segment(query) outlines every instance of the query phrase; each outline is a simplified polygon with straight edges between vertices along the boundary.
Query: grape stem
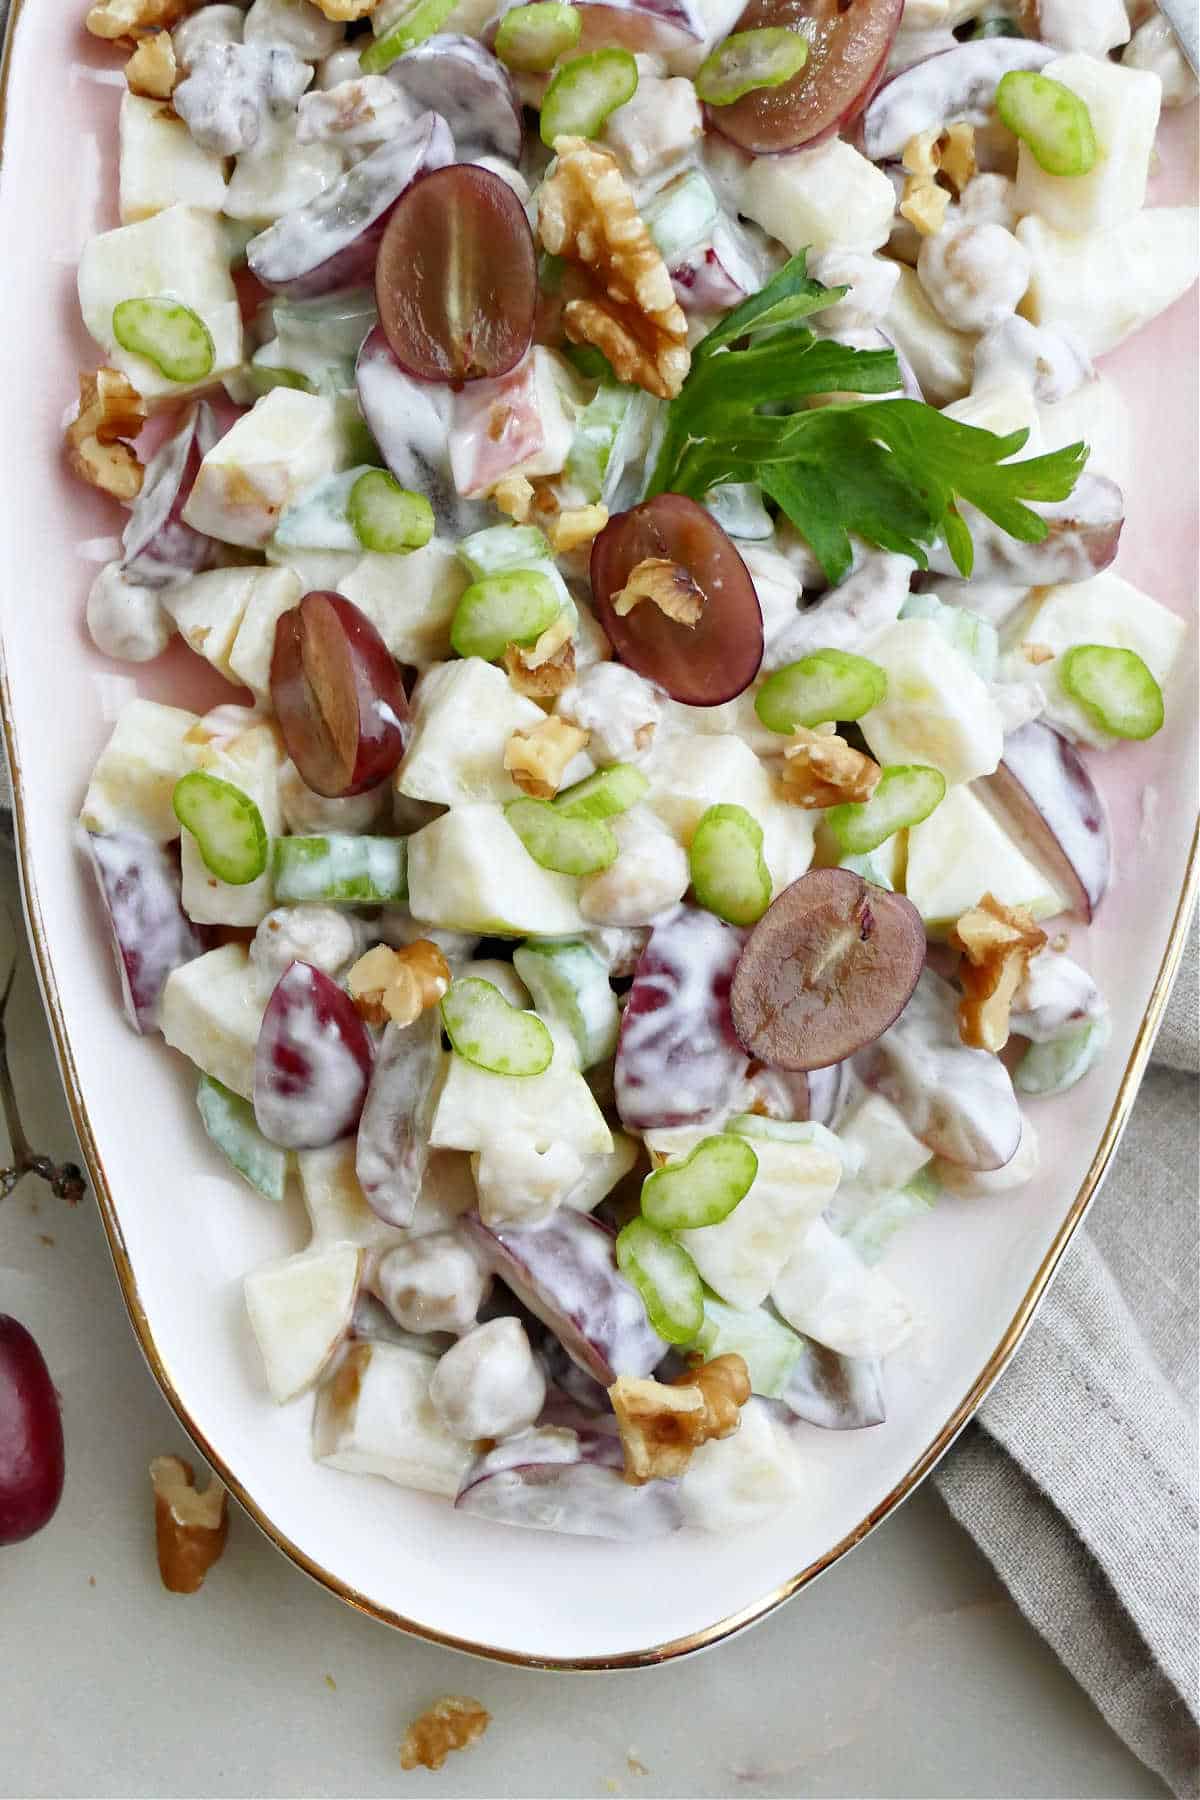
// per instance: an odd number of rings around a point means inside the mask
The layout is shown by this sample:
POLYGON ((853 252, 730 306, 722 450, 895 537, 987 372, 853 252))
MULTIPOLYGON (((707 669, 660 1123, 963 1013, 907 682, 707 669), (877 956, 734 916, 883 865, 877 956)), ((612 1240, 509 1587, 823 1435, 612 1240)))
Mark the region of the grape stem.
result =
POLYGON ((32 1149, 23 1126, 8 1060, 7 1029, 7 1010, 19 964, 14 957, 0 1000, 0 1108, 3 1112, 14 1160, 11 1166, 0 1170, 0 1201, 8 1197, 27 1174, 32 1174, 47 1182, 56 1196, 76 1205, 86 1193, 86 1180, 80 1167, 72 1160, 59 1164, 32 1149))

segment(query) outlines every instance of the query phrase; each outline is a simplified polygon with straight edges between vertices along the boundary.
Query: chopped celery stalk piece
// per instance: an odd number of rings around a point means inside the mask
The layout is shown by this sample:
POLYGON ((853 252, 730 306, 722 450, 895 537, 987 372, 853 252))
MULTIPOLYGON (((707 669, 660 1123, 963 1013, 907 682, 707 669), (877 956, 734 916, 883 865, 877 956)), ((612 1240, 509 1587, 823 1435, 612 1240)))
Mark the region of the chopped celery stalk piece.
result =
POLYGON ((911 594, 901 608, 900 618, 924 618, 932 621, 984 681, 990 684, 995 678, 999 652, 998 632, 991 621, 963 607, 943 602, 934 594, 911 594))
POLYGON ((770 730, 787 734, 801 727, 810 729, 823 722, 856 720, 883 701, 887 692, 887 674, 881 666, 859 655, 835 649, 821 649, 776 671, 767 678, 755 699, 755 711, 760 721, 770 730))
POLYGON ((1111 1020, 1107 1013, 1054 1040, 1030 1044, 1016 1067, 1013 1077, 1015 1087, 1022 1093, 1039 1096, 1056 1095, 1075 1085, 1091 1069, 1107 1047, 1111 1036, 1111 1020))
POLYGON ((1026 35, 1015 20, 1009 17, 997 17, 977 22, 965 41, 973 41, 995 37, 1022 38, 1026 35))
POLYGON ((640 1218, 633 1219, 617 1234, 616 1257, 619 1269, 639 1293, 653 1327, 668 1343, 685 1344, 694 1341, 704 1321, 704 1296, 700 1276, 690 1256, 678 1243, 640 1218))
POLYGON ((173 808, 178 821, 193 834, 205 866, 219 879, 231 885, 246 885, 262 875, 268 863, 268 836, 260 810, 254 800, 234 784, 204 771, 194 769, 176 783, 173 793, 173 808))
POLYGON ((742 1136, 722 1134, 703 1139, 685 1159, 655 1170, 644 1180, 641 1196, 641 1214, 655 1228, 664 1231, 700 1228, 718 1224, 730 1215, 748 1192, 758 1171, 758 1159, 750 1143, 742 1136))
POLYGON ((538 1012, 550 1022, 561 1021, 574 1040, 580 1057, 580 1068, 585 1071, 608 1058, 615 1050, 619 1025, 619 1009, 604 963, 587 945, 578 942, 548 943, 527 943, 514 951, 513 966, 532 994, 538 1012))
POLYGON ((920 823, 931 814, 944 797, 946 789, 945 778, 939 770, 921 765, 895 765, 885 768, 873 795, 868 802, 840 804, 825 812, 825 821, 843 852, 860 855, 874 850, 897 831, 920 823))
POLYGON ((454 10, 458 0, 417 0, 415 4, 387 31, 367 46, 360 56, 360 67, 365 74, 380 74, 403 54, 442 29, 454 10))
POLYGON ((1003 124, 1027 145, 1039 166, 1050 175, 1074 178, 1089 173, 1096 163, 1098 150, 1090 112, 1085 102, 1066 85, 1034 70, 1011 70, 1000 78, 995 95, 996 111, 1003 124))
POLYGON ((711 184, 699 170, 691 170, 657 193, 643 210, 643 220, 661 256, 670 266, 685 252, 707 240, 721 212, 719 200, 711 184))
POLYGON ((458 601, 451 625, 451 645, 461 657, 480 657, 488 662, 499 660, 508 644, 531 644, 555 621, 561 610, 561 601, 548 577, 526 568, 485 576, 467 588, 458 601))
POLYGON ((330 834, 322 836, 289 836, 274 840, 274 885, 276 901, 285 904, 310 902, 338 906, 396 906, 407 902, 407 843, 403 838, 345 834, 330 834))
POLYGON ((775 87, 792 79, 807 64, 808 42, 799 32, 784 27, 768 27, 737 32, 725 39, 703 62, 695 78, 696 92, 701 100, 713 106, 730 105, 752 90, 775 87))
POLYGON ((579 487, 589 502, 599 502, 618 431, 628 411, 632 397, 632 390, 608 380, 602 381, 595 395, 577 415, 573 440, 567 457, 566 473, 570 481, 579 487))
POLYGON ((552 148, 559 136, 597 137, 607 117, 616 109, 630 100, 638 87, 638 72, 635 58, 629 51, 617 48, 604 48, 573 59, 562 66, 551 80, 542 102, 540 133, 543 143, 552 148))
POLYGON ((387 553, 404 553, 423 547, 433 537, 435 521, 431 505, 425 496, 402 488, 393 475, 375 468, 359 476, 350 490, 347 515, 360 543, 368 551, 387 553))
POLYGON ((583 1072, 607 1059, 615 1052, 619 1025, 619 1007, 604 963, 588 946, 578 941, 525 943, 513 952, 513 966, 533 997, 537 1012, 551 1024, 560 1020, 574 1039, 583 1072))
POLYGON ((195 383, 207 377, 214 366, 215 347, 208 327, 196 312, 180 302, 167 298, 140 298, 121 301, 114 307, 112 319, 113 335, 122 349, 146 357, 166 379, 183 383, 195 383))
POLYGON ((457 554, 474 580, 513 570, 523 570, 551 560, 552 554, 548 541, 540 530, 532 526, 501 525, 485 528, 462 539, 457 547, 457 554))
POLYGON ((288 1166, 288 1153, 267 1140, 257 1126, 252 1104, 207 1075, 201 1075, 197 1096, 197 1103, 206 1132, 240 1174, 266 1198, 280 1204, 284 1197, 288 1166))
POLYGON ((602 820, 566 817, 548 800, 523 798, 508 803, 505 810, 508 821, 533 860, 547 870, 580 877, 608 868, 616 859, 620 845, 610 827, 602 820))
POLYGON ((870 884, 888 891, 895 891, 893 881, 881 858, 872 851, 859 854, 845 854, 837 865, 858 875, 870 884))
POLYGON ((1124 739, 1143 740, 1155 734, 1164 722, 1163 690, 1142 658, 1131 650, 1100 645, 1076 645, 1065 653, 1059 665, 1059 678, 1063 687, 1101 729, 1124 739))
POLYGON ((898 1231, 912 1220, 931 1211, 941 1191, 935 1180, 922 1169, 903 1187, 879 1196, 877 1201, 852 1222, 842 1235, 869 1268, 882 1259, 898 1231))
POLYGON ((691 883, 698 903, 724 921, 737 925, 755 924, 770 904, 772 883, 762 852, 763 832, 756 818, 737 804, 718 804, 707 809, 698 823, 689 852, 691 883))
POLYGON ((256 356, 247 366, 246 373, 257 398, 263 397, 277 387, 284 387, 310 393, 317 391, 312 382, 303 374, 293 369, 261 363, 256 356))
POLYGON ((649 790, 649 780, 639 769, 632 765, 617 763, 598 771, 560 793, 553 802, 557 811, 569 818, 603 820, 625 812, 640 801, 649 790))
POLYGON ((704 1319, 695 1342, 707 1362, 722 1354, 738 1353, 745 1361, 753 1393, 768 1398, 781 1398, 786 1388, 790 1374, 804 1351, 803 1340, 774 1315, 761 1308, 748 1312, 737 1310, 706 1289, 703 1296, 704 1319))
POLYGON ((495 54, 509 69, 524 73, 545 73, 551 70, 556 62, 578 44, 582 28, 581 16, 576 6, 557 0, 534 0, 534 3, 517 6, 503 15, 496 33, 495 54))
POLYGON ((491 982, 475 977, 454 981, 441 1002, 441 1018, 455 1052, 467 1062, 494 1074, 517 1077, 535 1076, 548 1068, 553 1056, 553 1038, 543 1021, 535 1014, 512 1005, 491 982))

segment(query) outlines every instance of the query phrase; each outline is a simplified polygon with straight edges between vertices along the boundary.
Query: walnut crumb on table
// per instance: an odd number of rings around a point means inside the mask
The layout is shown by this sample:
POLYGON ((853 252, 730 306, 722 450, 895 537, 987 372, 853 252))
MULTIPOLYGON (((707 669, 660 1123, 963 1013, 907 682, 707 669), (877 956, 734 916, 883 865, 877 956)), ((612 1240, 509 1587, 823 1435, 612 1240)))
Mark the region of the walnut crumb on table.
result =
POLYGON ((420 1766, 432 1770, 441 1769, 449 1752, 466 1748, 484 1734, 491 1721, 491 1714, 472 1697, 448 1695, 439 1700, 410 1724, 400 1748, 400 1762, 403 1769, 412 1770, 420 1766))
POLYGON ((163 1585, 171 1592, 187 1594, 196 1592, 225 1548, 228 1532, 228 1494, 222 1483, 213 1475, 204 1491, 197 1489, 193 1466, 174 1455, 154 1458, 149 1469, 155 1500, 155 1522, 158 1564, 163 1585))

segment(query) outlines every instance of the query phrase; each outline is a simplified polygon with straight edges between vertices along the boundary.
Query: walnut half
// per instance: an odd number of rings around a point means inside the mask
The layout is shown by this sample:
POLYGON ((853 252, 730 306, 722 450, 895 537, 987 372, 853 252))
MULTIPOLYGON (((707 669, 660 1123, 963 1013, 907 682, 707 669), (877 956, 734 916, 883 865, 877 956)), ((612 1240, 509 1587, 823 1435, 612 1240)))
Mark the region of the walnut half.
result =
POLYGON ((517 729, 509 736, 504 755, 504 766, 523 793, 535 798, 546 799, 557 793, 568 765, 589 742, 589 733, 557 715, 551 715, 527 730, 517 729))
POLYGON ((645 558, 634 567, 622 589, 613 600, 614 613, 620 617, 626 616, 644 601, 651 601, 666 617, 693 629, 701 618, 705 600, 703 592, 685 567, 666 558, 645 558))
POLYGON ((131 502, 141 490, 144 468, 128 440, 137 437, 148 415, 144 401, 124 375, 106 366, 91 372, 81 372, 79 409, 76 418, 66 430, 66 452, 69 468, 83 480, 125 502, 131 502))
POLYGON ((194 1468, 175 1455, 153 1458, 149 1468, 155 1499, 155 1519, 158 1565, 163 1585, 171 1592, 190 1594, 199 1590, 209 1569, 223 1553, 228 1533, 228 1492, 214 1475, 202 1492, 196 1488, 194 1468))
POLYGON ((686 318, 677 302, 667 268, 639 212, 632 193, 612 153, 580 137, 563 137, 555 143, 556 161, 538 193, 538 229, 544 249, 579 266, 586 276, 588 292, 568 299, 563 311, 563 327, 572 342, 593 344, 605 354, 618 377, 666 400, 677 396, 690 369, 686 318))
POLYGON ((386 1025, 389 1021, 406 1028, 424 1012, 441 1001, 451 984, 451 970, 440 948, 430 940, 418 939, 398 950, 380 944, 365 953, 348 971, 347 988, 358 1012, 369 1024, 386 1025))
POLYGON ((814 731, 798 726, 784 749, 783 792, 788 801, 807 809, 818 809, 849 802, 860 803, 870 799, 881 779, 882 770, 871 758, 856 750, 833 731, 814 731))
POLYGON ((476 1700, 466 1696, 448 1695, 439 1700, 412 1722, 400 1747, 401 1768, 407 1770, 423 1767, 432 1770, 441 1769, 449 1752, 465 1748, 482 1736, 490 1724, 491 1714, 476 1700))
POLYGON ((125 66, 125 77, 130 92, 144 97, 165 100, 174 92, 179 73, 170 31, 162 30, 154 32, 140 40, 125 66))
POLYGON ((196 7, 200 0, 100 0, 87 11, 85 18, 86 29, 93 35, 109 41, 122 40, 136 41, 150 33, 162 30, 170 31, 196 7))
POLYGON ((1008 908, 989 893, 958 920, 950 941, 965 954, 959 973, 963 994, 957 1011, 961 1041, 970 1046, 998 1054, 1009 1040, 1011 1003, 1031 959, 1046 945, 1046 936, 1024 908, 1008 908))
POLYGON ((728 1437, 740 1427, 740 1409, 750 1397, 751 1383, 743 1357, 731 1353, 701 1364, 669 1385, 650 1378, 619 1377, 608 1391, 619 1426, 625 1461, 625 1481, 637 1486, 653 1479, 676 1478, 685 1472, 696 1448, 711 1439, 728 1437))

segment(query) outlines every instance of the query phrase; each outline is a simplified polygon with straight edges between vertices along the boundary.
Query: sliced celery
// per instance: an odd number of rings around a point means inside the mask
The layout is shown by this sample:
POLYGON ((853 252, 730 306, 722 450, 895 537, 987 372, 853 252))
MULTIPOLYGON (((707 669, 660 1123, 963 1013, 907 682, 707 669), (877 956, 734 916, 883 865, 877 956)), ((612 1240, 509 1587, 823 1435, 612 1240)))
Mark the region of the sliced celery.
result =
POLYGON ((1064 689, 1103 730, 1123 739, 1143 740, 1155 734, 1163 725, 1164 705, 1161 687, 1142 658, 1131 650, 1099 645, 1076 645, 1065 653, 1059 665, 1059 678, 1064 689))
POLYGON ((470 585, 459 599, 451 625, 451 645, 460 656, 496 661, 510 643, 531 644, 557 619, 562 605, 549 578, 528 568, 488 575, 470 585))
POLYGON ((584 1071, 606 1060, 615 1052, 619 1023, 619 1008, 604 962, 585 943, 569 941, 525 943, 513 952, 513 966, 532 994, 537 1012, 552 1025, 560 1021, 570 1033, 578 1049, 580 1068, 584 1071))
POLYGON ((534 3, 517 6, 504 14, 497 29, 495 41, 495 55, 510 69, 525 73, 544 73, 579 43, 583 23, 578 8, 558 0, 534 0, 534 3))
POLYGON ((283 904, 316 903, 337 906, 403 905, 407 900, 407 842, 402 838, 346 834, 330 834, 323 836, 290 836, 274 840, 274 886, 276 899, 283 904))
POLYGON ((698 903, 721 919, 736 925, 754 924, 770 905, 772 882, 762 853, 763 835, 761 826, 746 809, 734 804, 720 804, 707 809, 696 828, 689 853, 691 883, 698 903))
POLYGON ((267 867, 268 837, 262 815, 255 801, 240 788, 205 771, 193 770, 176 782, 173 794, 173 809, 180 823, 193 834, 205 866, 219 879, 231 885, 245 885, 257 879, 267 867))
POLYGON ((441 1002, 441 1018, 455 1052, 466 1061, 486 1071, 504 1076, 527 1077, 543 1073, 553 1058, 553 1038, 543 1021, 536 1014, 513 1006, 493 984, 476 976, 454 981, 441 1002))
POLYGON ((455 9, 458 0, 417 0, 390 29, 367 46, 360 56, 360 66, 365 74, 380 74, 403 54, 442 29, 455 9))
POLYGON ((400 554, 423 547, 433 536, 435 523, 431 504, 425 496, 402 488, 391 473, 374 469, 359 475, 349 493, 347 515, 360 543, 367 551, 400 554))
POLYGON ((1089 173, 1097 162, 1098 149, 1090 112, 1085 102, 1066 85, 1034 70, 1011 70, 1000 78, 995 95, 996 112, 1005 126, 1027 144, 1039 166, 1049 174, 1062 177, 1077 177, 1089 173))
POLYGON ((566 817, 603 820, 623 813, 639 802, 649 790, 649 780, 639 769, 629 764, 612 764, 568 788, 558 795, 554 802, 555 808, 566 817))
POLYGON ((723 1133, 703 1139, 686 1158, 653 1171, 643 1182, 641 1201, 642 1216, 656 1228, 665 1231, 692 1229, 718 1224, 731 1214, 752 1186, 758 1169, 758 1159, 747 1138, 723 1133))
POLYGON ((594 873, 608 867, 616 860, 619 845, 610 827, 601 820, 565 816, 549 801, 532 798, 522 798, 509 803, 505 809, 507 819, 533 860, 545 869, 578 877, 594 873))
POLYGON ((695 78, 696 91, 701 100, 718 107, 734 103, 747 93, 759 89, 776 87, 792 79, 805 66, 808 56, 808 41, 799 32, 783 27, 765 27, 734 33, 723 41, 703 62, 695 78))
POLYGON ((626 49, 604 48, 573 59, 562 66, 552 79, 542 102, 540 133, 543 143, 552 148, 559 137, 566 136, 597 137, 609 114, 631 99, 639 84, 636 58, 626 49))
POLYGON ((197 1103, 206 1132, 240 1174, 265 1197, 277 1203, 283 1201, 288 1169, 288 1153, 267 1140, 256 1123, 252 1104, 208 1075, 201 1075, 197 1094, 197 1103))
POLYGON ((652 1326, 668 1343, 685 1344, 694 1341, 704 1321, 703 1287, 694 1263, 683 1247, 639 1217, 625 1225, 617 1237, 616 1256, 619 1268, 641 1296, 652 1326))
POLYGON ((862 803, 847 803, 830 808, 825 815, 825 822, 843 852, 858 855, 873 851, 897 831, 920 823, 930 815, 946 794, 946 781, 939 770, 921 765, 893 765, 886 767, 871 799, 862 803))
POLYGON ((835 649, 821 649, 769 675, 755 698, 755 712, 767 729, 788 734, 800 727, 811 728, 826 722, 855 720, 882 702, 887 692, 887 674, 881 666, 859 655, 835 649))
POLYGON ((113 334, 118 344, 127 351, 147 357, 167 380, 191 384, 207 378, 214 365, 215 346, 207 325, 195 311, 174 299, 153 297, 129 299, 116 304, 112 317, 113 334))

